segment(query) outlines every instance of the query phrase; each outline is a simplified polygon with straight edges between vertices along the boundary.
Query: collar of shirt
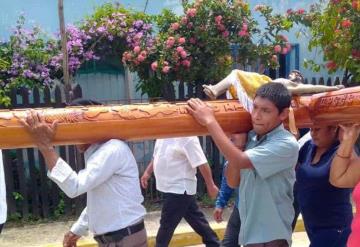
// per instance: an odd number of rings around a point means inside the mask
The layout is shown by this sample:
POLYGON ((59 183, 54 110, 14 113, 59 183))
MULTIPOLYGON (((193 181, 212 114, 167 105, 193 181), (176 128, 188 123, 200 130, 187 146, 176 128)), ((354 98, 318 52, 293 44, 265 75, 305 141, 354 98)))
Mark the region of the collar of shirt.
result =
POLYGON ((285 129, 283 124, 281 122, 281 124, 266 134, 260 138, 259 139, 257 134, 256 134, 254 130, 251 130, 249 134, 250 136, 250 140, 253 142, 262 142, 266 140, 267 138, 271 138, 273 136, 279 131, 281 131, 285 129))

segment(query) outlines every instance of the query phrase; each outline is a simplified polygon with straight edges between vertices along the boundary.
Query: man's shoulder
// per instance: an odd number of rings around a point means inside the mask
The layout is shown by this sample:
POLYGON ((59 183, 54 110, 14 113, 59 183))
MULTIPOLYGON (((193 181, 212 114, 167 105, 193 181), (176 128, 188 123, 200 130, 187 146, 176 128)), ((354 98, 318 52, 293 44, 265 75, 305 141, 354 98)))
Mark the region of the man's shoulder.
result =
POLYGON ((111 150, 115 152, 118 151, 125 150, 129 149, 129 147, 126 142, 123 141, 118 139, 111 139, 101 144, 101 149, 107 149, 111 150))
POLYGON ((296 139, 293 134, 291 134, 288 130, 284 129, 280 129, 270 137, 268 141, 271 142, 272 145, 282 145, 280 146, 286 145, 290 148, 294 148, 299 149, 299 145, 296 139))

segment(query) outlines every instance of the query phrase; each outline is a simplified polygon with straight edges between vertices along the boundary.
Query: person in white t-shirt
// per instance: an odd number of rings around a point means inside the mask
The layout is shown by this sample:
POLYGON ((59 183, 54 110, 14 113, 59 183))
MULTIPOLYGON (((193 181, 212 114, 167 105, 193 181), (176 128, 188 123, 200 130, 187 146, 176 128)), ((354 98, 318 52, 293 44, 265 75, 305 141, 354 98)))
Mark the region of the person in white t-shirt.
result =
MULTIPOLYGON (((73 198, 86 193, 87 197, 86 207, 77 221, 65 235, 63 242, 63 247, 75 247, 78 239, 90 230, 93 234, 100 247, 120 246, 135 247, 147 247, 147 237, 144 225, 144 217, 146 211, 142 204, 143 198, 141 193, 138 169, 136 161, 130 149, 126 143, 120 140, 112 139, 99 143, 76 145, 77 149, 84 154, 86 167, 77 173, 57 154, 53 146, 52 141, 56 131, 56 123, 48 125, 41 114, 31 111, 23 123, 43 156, 48 170, 48 177, 56 183, 69 197, 73 198)), ((97 105, 100 103, 90 100, 77 100, 71 105, 97 105)))
POLYGON ((196 173, 198 167, 205 181, 208 193, 211 198, 217 198, 218 189, 213 180, 211 171, 204 153, 201 147, 198 137, 184 137, 180 138, 158 139, 155 145, 153 159, 148 166, 141 179, 141 186, 146 189, 148 185, 148 181, 153 171, 155 175, 157 190, 164 193, 164 200, 161 214, 160 225, 156 239, 156 247, 163 247, 168 246, 175 229, 183 217, 190 225, 202 238, 204 244, 209 247, 215 246, 219 246, 219 240, 216 234, 211 228, 203 213, 200 210, 196 202, 196 190, 197 184, 196 173))
POLYGON ((6 192, 5 180, 4 171, 2 155, 2 152, 0 149, 0 234, 2 230, 7 217, 7 211, 6 192))

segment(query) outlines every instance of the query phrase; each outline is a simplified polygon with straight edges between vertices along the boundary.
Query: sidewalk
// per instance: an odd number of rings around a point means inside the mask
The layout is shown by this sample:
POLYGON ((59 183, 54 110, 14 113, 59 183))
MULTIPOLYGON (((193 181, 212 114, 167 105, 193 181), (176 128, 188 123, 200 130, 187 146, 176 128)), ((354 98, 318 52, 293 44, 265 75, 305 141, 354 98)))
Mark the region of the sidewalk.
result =
MULTIPOLYGON (((0 236, 0 247, 32 247, 36 246, 47 247, 61 247, 63 236, 70 228, 70 227, 74 221, 68 221, 66 222, 56 222, 44 224, 29 225, 22 227, 7 228, 6 225, 3 232, 0 236)), ((195 233, 193 231, 187 223, 183 219, 176 230, 170 246, 186 246, 197 245, 202 246, 200 237, 195 233)), ((145 221, 149 242, 149 246, 154 246, 155 238, 159 225, 160 213, 158 210, 147 214, 145 221)), ((224 219, 225 221, 219 224, 212 219, 212 213, 213 209, 203 209, 212 227, 221 238, 223 236, 227 220, 230 214, 230 209, 226 209, 224 213, 224 219)), ((293 234, 293 247, 307 247, 309 243, 306 235, 303 231, 302 221, 300 219, 297 226, 297 232, 293 234)), ((91 236, 87 236, 78 242, 78 247, 93 247, 97 246, 91 236)))

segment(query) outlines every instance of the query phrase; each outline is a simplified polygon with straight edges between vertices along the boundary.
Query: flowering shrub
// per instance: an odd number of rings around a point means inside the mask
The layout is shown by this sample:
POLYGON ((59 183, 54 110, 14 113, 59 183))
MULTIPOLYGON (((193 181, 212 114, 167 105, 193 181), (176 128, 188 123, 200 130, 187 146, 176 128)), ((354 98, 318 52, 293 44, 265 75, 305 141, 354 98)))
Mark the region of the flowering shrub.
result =
MULTIPOLYGON (((344 69, 344 84, 350 77, 353 82, 360 82, 360 76, 360 0, 334 0, 326 1, 322 0, 319 4, 312 6, 309 12, 301 13, 296 17, 292 12, 293 18, 297 18, 301 22, 310 28, 311 34, 311 39, 309 45, 309 49, 315 49, 319 47, 322 49, 325 66, 331 74, 339 69, 344 69)), ((320 71, 321 66, 313 61, 310 61, 306 64, 310 66, 316 71, 320 71)))
POLYGON ((17 21, 16 27, 8 43, 0 44, 0 72, 0 103, 5 104, 9 104, 9 99, 5 94, 12 88, 24 87, 29 89, 35 87, 40 87, 53 84, 55 78, 55 74, 50 63, 53 56, 58 53, 56 42, 57 41, 48 37, 37 27, 28 30, 24 28, 25 18, 22 14, 17 21))
POLYGON ((184 1, 183 5, 184 13, 178 17, 169 10, 165 10, 156 19, 158 33, 154 42, 149 45, 145 42, 140 42, 140 44, 125 52, 122 57, 124 63, 128 65, 132 71, 137 72, 141 80, 138 88, 147 93, 155 91, 163 85, 177 80, 198 85, 205 83, 215 83, 224 77, 230 70, 233 62, 231 58, 231 44, 239 44, 239 61, 235 61, 244 66, 259 62, 274 68, 278 66, 277 55, 289 53, 291 46, 283 32, 291 29, 293 21, 285 15, 273 15, 270 7, 261 4, 255 8, 266 21, 267 26, 261 29, 253 17, 248 3, 238 0, 231 3, 227 1, 199 0, 190 4, 184 1))

